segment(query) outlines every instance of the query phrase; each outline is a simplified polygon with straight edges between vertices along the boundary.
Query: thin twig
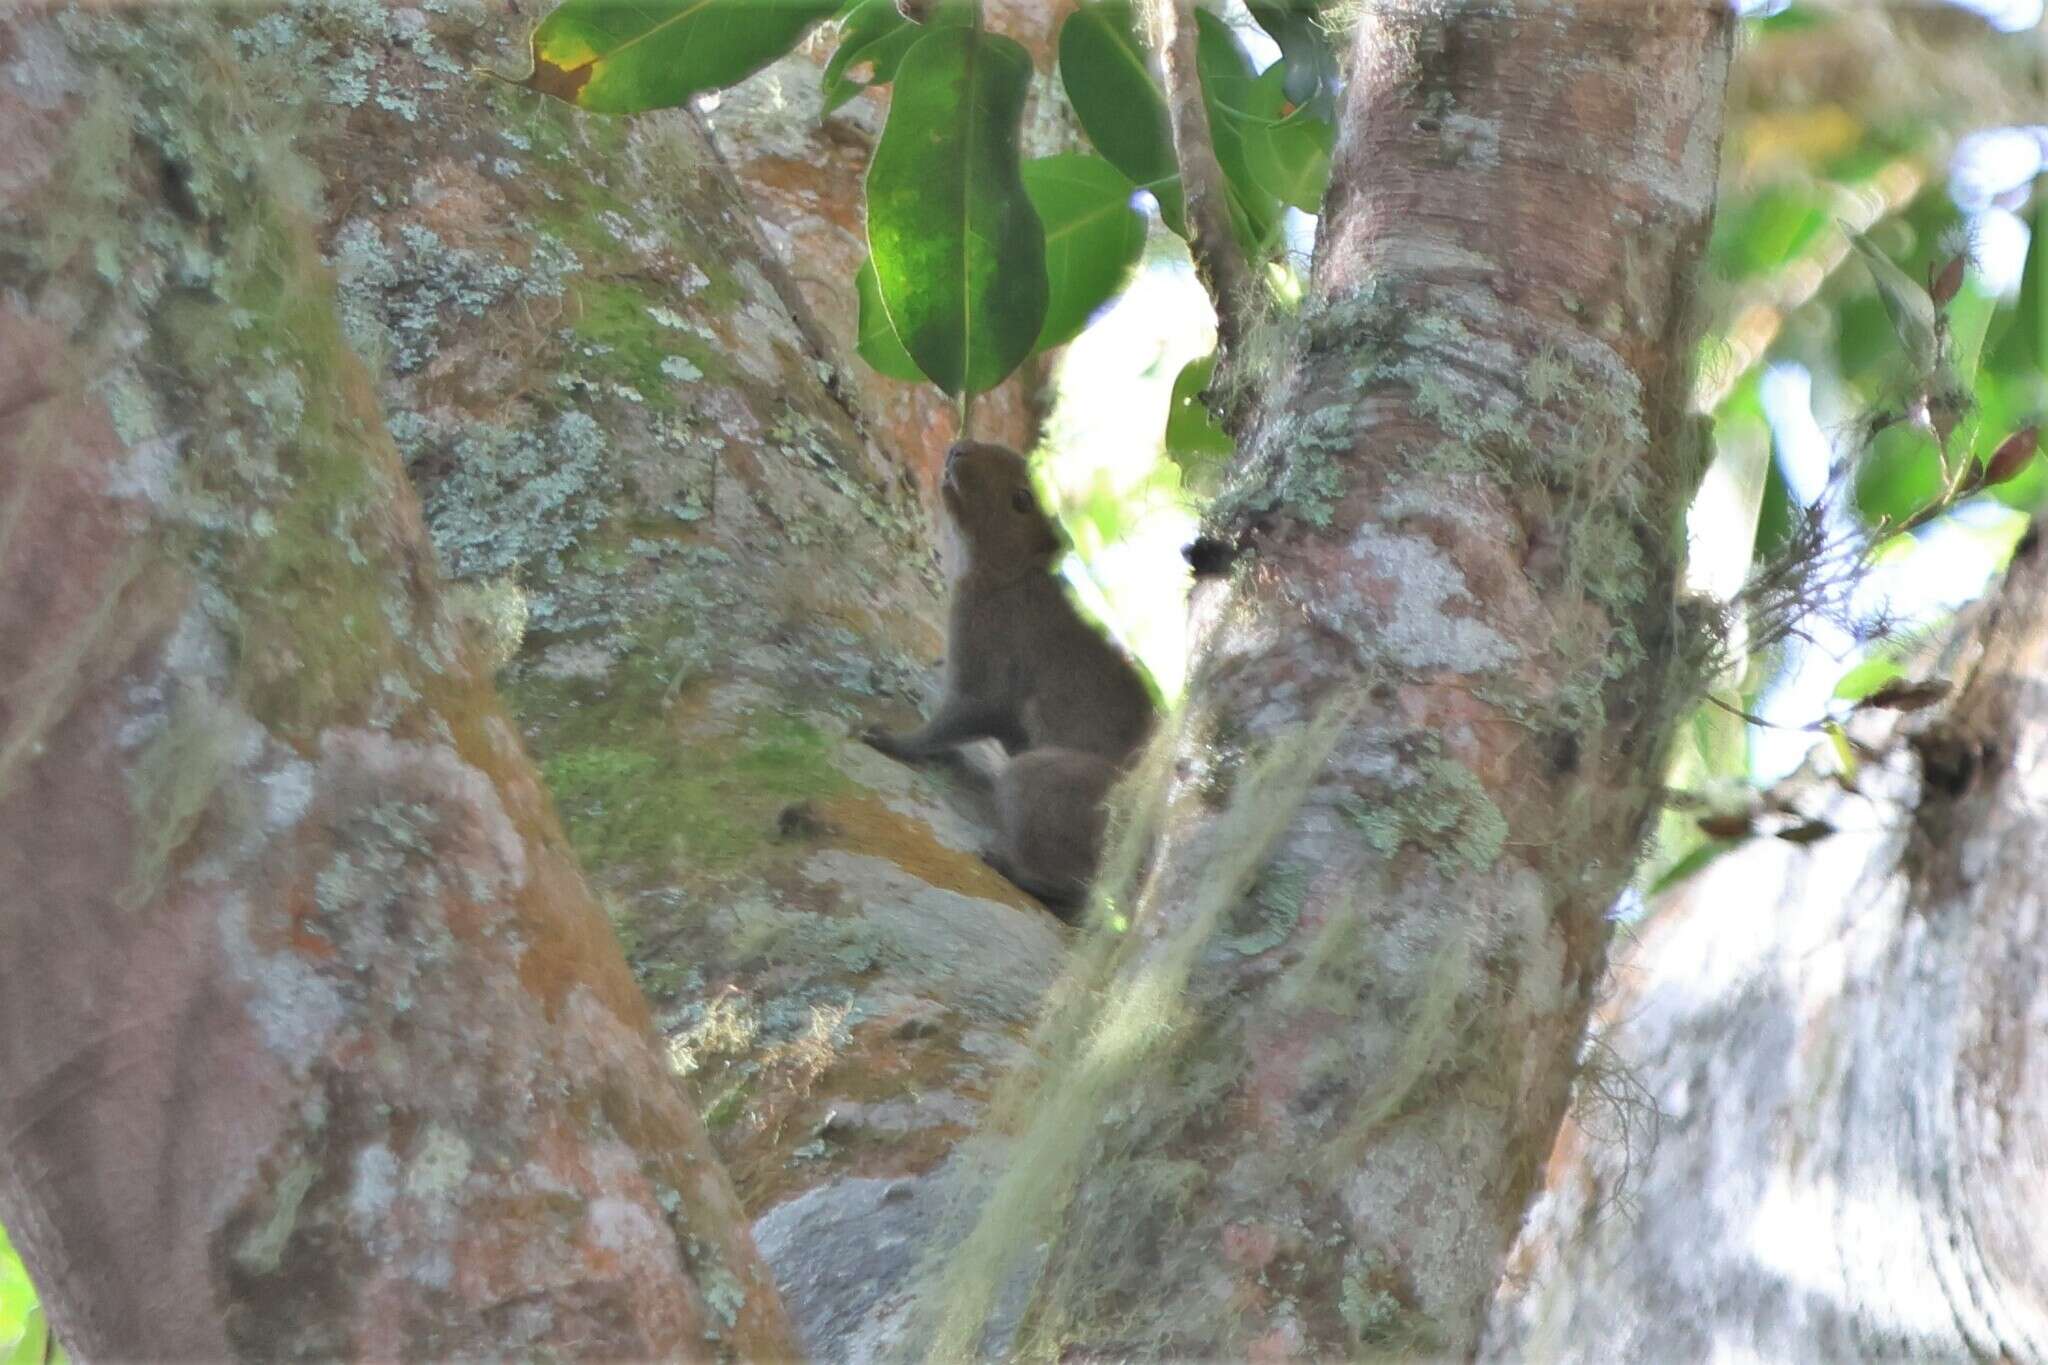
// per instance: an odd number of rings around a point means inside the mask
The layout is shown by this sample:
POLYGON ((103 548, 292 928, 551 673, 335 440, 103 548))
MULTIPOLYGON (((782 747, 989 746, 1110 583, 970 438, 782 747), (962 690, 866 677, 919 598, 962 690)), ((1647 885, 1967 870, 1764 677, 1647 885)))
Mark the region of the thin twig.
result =
POLYGON ((1198 33, 1193 0, 1152 0, 1150 34, 1164 83, 1195 267, 1213 298, 1217 317, 1219 364, 1227 363, 1247 330, 1243 313, 1253 295, 1250 269, 1231 229, 1224 177, 1216 157, 1197 66, 1198 33))

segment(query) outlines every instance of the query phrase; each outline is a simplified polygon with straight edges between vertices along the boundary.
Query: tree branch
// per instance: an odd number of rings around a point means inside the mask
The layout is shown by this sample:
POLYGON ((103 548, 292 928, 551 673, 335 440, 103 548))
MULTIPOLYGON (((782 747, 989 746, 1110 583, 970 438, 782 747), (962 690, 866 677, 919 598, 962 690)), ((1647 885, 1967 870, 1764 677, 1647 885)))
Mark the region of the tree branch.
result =
POLYGON ((1215 153, 1197 65, 1198 32, 1193 0, 1152 0, 1148 36, 1161 68, 1190 234, 1189 244, 1196 271, 1213 297, 1217 318, 1219 362, 1227 360, 1237 349, 1246 329, 1245 311, 1252 296, 1252 271, 1231 230, 1223 173, 1215 153))

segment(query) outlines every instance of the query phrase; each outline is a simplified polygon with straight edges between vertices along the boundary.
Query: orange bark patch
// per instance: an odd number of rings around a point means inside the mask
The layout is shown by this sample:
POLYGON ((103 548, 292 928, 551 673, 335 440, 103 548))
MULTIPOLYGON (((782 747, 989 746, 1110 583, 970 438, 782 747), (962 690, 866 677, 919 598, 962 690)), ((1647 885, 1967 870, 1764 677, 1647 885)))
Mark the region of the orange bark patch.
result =
POLYGON ((922 821, 900 814, 871 796, 845 796, 822 802, 819 810, 838 847, 884 857, 923 882, 966 895, 1028 909, 1042 909, 1038 902, 999 874, 974 854, 942 845, 922 821))

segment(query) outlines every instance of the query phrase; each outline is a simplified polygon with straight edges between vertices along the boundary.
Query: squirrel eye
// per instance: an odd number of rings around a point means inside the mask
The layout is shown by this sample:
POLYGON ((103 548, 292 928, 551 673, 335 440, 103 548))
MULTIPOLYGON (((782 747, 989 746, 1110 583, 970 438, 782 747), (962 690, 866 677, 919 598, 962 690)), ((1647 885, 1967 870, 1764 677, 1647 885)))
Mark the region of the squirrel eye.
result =
POLYGON ((1014 510, 1021 513, 1032 511, 1036 505, 1031 491, 1027 488, 1020 487, 1013 491, 1011 502, 1014 510))

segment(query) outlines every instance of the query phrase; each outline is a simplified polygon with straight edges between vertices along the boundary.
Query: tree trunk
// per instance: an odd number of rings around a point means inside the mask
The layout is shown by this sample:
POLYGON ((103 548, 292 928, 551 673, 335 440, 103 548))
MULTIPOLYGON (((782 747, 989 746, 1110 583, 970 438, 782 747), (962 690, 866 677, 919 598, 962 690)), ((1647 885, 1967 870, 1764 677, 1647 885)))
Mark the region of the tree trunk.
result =
POLYGON ((2023 541, 1952 710, 1912 735, 1913 761, 1865 778, 1869 800, 1844 800, 1834 818, 1845 832, 1808 849, 1766 840, 1715 862, 1651 919, 1622 965, 1607 1016, 1608 1074, 1642 1097, 1623 1112, 1592 1098, 1562 1136, 1493 1320, 1488 1353, 1495 1358, 2048 1361, 2048 1071, 2038 1055, 2048 1006, 2048 821, 2042 818, 2048 749, 2048 559, 2037 530, 2023 541))
MULTIPOLYGON (((784 298, 744 205, 693 118, 591 119, 471 70, 519 68, 526 34, 497 11, 452 3, 434 13, 299 0, 267 13, 235 12, 195 101, 238 90, 282 146, 330 267, 345 340, 374 362, 382 404, 451 588, 448 606, 496 652, 500 690, 618 933, 750 1216, 775 1210, 772 1258, 801 1331, 825 1355, 899 1289, 938 1206, 934 1171, 976 1121, 993 1080, 1015 1055, 1067 941, 1059 923, 980 862, 982 795, 971 773, 912 773, 849 738, 867 722, 906 723, 922 702, 940 646, 940 587, 923 508, 893 452, 866 438, 784 298), (893 1251, 867 1235, 876 1218, 902 1233, 893 1251)), ((84 162, 63 177, 92 192, 84 162)))
POLYGON ((66 1345, 82 1358, 385 1357, 579 1353, 645 1357, 790 1356, 796 1343, 700 1124, 651 1037, 646 1007, 569 853, 528 759, 441 597, 424 531, 364 372, 343 343, 304 203, 311 181, 273 107, 242 87, 224 29, 198 8, 127 14, 15 11, 0 20, 0 261, 0 440, 0 888, 0 1208, 66 1345))
MULTIPOLYGON (((1684 512, 1705 451, 1689 417, 1692 276, 1709 228, 1733 16, 1724 4, 1557 3, 1516 6, 1367 5, 1356 26, 1333 178, 1305 311, 1283 371, 1237 378, 1276 392, 1210 519, 1212 534, 1243 551, 1233 574, 1197 586, 1198 647, 1184 716, 1154 765, 1165 798, 1152 818, 1158 854, 1144 883, 1106 888, 1132 924, 1078 975, 1049 1027, 1050 1063, 1019 1093, 1004 1175, 976 1231, 944 1269, 935 1354, 951 1359, 982 1342, 992 1306, 1047 1238, 1050 1250, 1017 1340, 1030 1355, 1346 1356, 1377 1349, 1466 1355, 1560 1119, 1590 998, 1604 967, 1609 911, 1655 808, 1665 741, 1708 653, 1703 632, 1682 627, 1674 600, 1684 512)), ((1139 818, 1121 853, 1147 838, 1139 818)))

